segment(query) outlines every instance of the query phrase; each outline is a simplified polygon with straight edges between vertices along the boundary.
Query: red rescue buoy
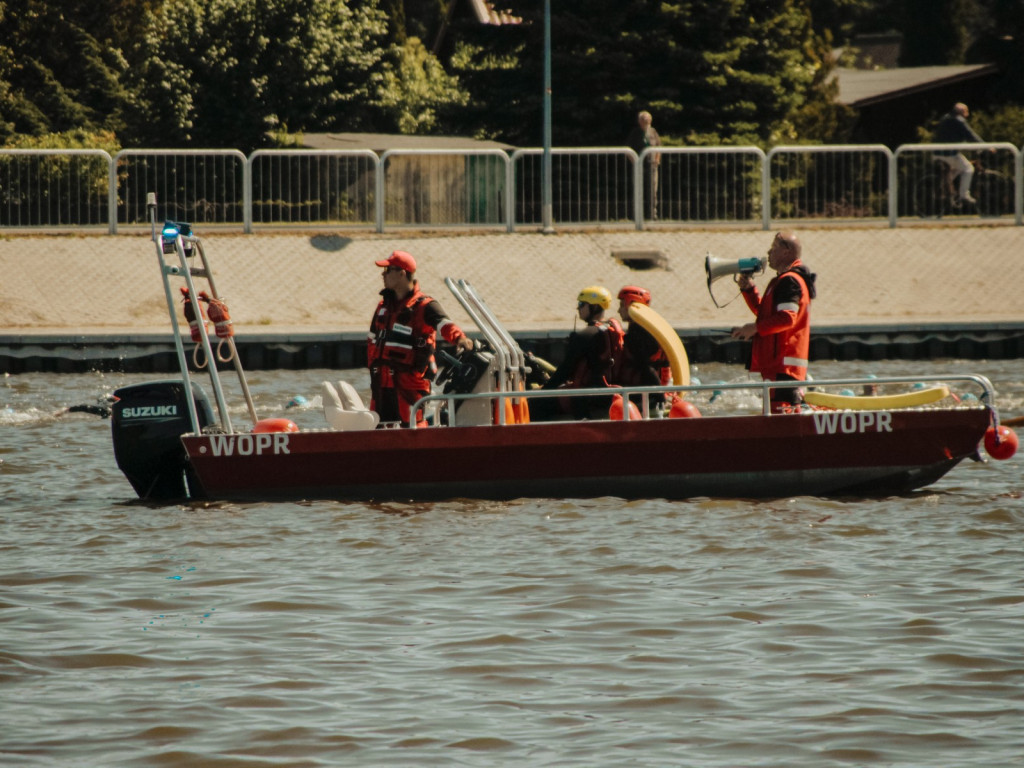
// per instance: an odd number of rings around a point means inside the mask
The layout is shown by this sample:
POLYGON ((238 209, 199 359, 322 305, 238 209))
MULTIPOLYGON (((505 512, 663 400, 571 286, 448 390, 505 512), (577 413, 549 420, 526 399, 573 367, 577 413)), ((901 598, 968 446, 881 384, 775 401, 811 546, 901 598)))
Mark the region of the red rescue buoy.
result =
MULTIPOLYGON (((183 313, 190 327, 190 333, 192 341, 198 343, 202 341, 201 331, 199 329, 200 322, 193 304, 187 287, 181 285, 180 290, 182 294, 183 308, 183 313)), ((205 317, 206 317, 200 304, 200 313, 204 322, 201 324, 206 328, 205 317)))
MULTIPOLYGON (((609 409, 609 418, 612 420, 624 420, 623 405, 623 397, 619 394, 613 395, 613 401, 609 409)), ((642 415, 638 407, 630 401, 629 404, 629 420, 640 420, 642 415)))
POLYGON ((258 433, 298 432, 299 428, 292 420, 285 418, 269 418, 260 420, 253 426, 252 433, 258 433))
POLYGON ((234 331, 233 326, 227 306, 222 300, 209 296, 205 291, 201 291, 199 295, 200 299, 208 304, 207 315, 210 321, 214 323, 216 335, 221 338, 229 338, 234 336, 234 331))
POLYGON ((694 418, 702 416, 698 408, 690 402, 678 396, 673 396, 672 403, 669 413, 669 418, 694 418))
POLYGON ((1016 452, 1018 445, 1018 438, 1015 432, 1009 428, 1001 425, 997 428, 991 426, 986 430, 984 438, 984 447, 989 456, 996 460, 1005 460, 1011 458, 1016 452))

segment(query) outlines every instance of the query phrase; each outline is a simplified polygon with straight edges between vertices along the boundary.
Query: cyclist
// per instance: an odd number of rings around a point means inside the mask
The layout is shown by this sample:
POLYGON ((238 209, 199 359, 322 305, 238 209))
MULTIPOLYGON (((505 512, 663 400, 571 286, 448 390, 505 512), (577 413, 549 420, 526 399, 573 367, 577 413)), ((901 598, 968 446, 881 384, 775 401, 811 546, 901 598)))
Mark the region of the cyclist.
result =
MULTIPOLYGON (((984 141, 968 124, 969 109, 964 103, 957 103, 939 122, 935 132, 935 143, 980 143, 984 141)), ((975 167, 963 154, 954 150, 942 150, 935 153, 936 158, 950 167, 950 184, 959 178, 959 202, 973 204, 977 202, 970 192, 975 167)))

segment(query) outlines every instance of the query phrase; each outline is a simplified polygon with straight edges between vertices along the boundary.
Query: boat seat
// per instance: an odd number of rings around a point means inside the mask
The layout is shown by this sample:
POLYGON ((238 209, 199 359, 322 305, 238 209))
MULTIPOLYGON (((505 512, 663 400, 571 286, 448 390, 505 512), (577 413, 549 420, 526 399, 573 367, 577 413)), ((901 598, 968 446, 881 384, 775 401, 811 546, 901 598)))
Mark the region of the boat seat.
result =
POLYGON ((374 430, 379 422, 379 414, 365 408, 358 393, 352 385, 345 381, 339 380, 336 385, 324 380, 321 384, 322 401, 325 418, 330 428, 341 431, 374 430))

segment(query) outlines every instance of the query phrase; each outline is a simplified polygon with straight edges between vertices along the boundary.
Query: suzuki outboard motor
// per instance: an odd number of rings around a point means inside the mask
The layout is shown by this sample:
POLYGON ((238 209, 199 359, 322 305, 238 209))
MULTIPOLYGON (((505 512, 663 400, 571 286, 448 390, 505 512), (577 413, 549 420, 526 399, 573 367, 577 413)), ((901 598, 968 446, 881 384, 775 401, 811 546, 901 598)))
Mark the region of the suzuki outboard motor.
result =
MULTIPOLYGON (((184 385, 180 379, 142 383, 121 388, 113 393, 117 399, 112 408, 112 435, 116 462, 141 499, 181 499, 195 494, 195 484, 188 469, 186 453, 179 439, 181 435, 192 431, 184 385)), ((199 386, 193 382, 192 389, 200 429, 215 421, 208 398, 199 386)))

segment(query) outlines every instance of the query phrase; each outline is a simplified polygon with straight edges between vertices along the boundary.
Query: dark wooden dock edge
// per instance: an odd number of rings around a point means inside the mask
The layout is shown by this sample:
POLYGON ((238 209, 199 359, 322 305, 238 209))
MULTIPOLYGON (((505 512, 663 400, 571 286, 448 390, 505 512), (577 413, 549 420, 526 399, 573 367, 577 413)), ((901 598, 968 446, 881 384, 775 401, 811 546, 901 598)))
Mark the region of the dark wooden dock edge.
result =
MULTIPOLYGON (((815 328, 812 334, 811 360, 876 361, 898 359, 1016 359, 1024 357, 1024 322, 1018 323, 926 324, 895 326, 836 326, 815 328)), ((102 371, 166 373, 178 370, 176 354, 167 336, 114 334, 98 336, 0 334, 0 372, 10 374, 38 372, 71 373, 102 371)), ((252 334, 235 338, 245 370, 302 369, 347 369, 365 366, 365 333, 252 334)), ((743 364, 748 345, 732 340, 725 331, 677 328, 692 363, 717 362, 743 364)), ((512 332, 522 347, 556 364, 563 358, 567 330, 512 332)))

